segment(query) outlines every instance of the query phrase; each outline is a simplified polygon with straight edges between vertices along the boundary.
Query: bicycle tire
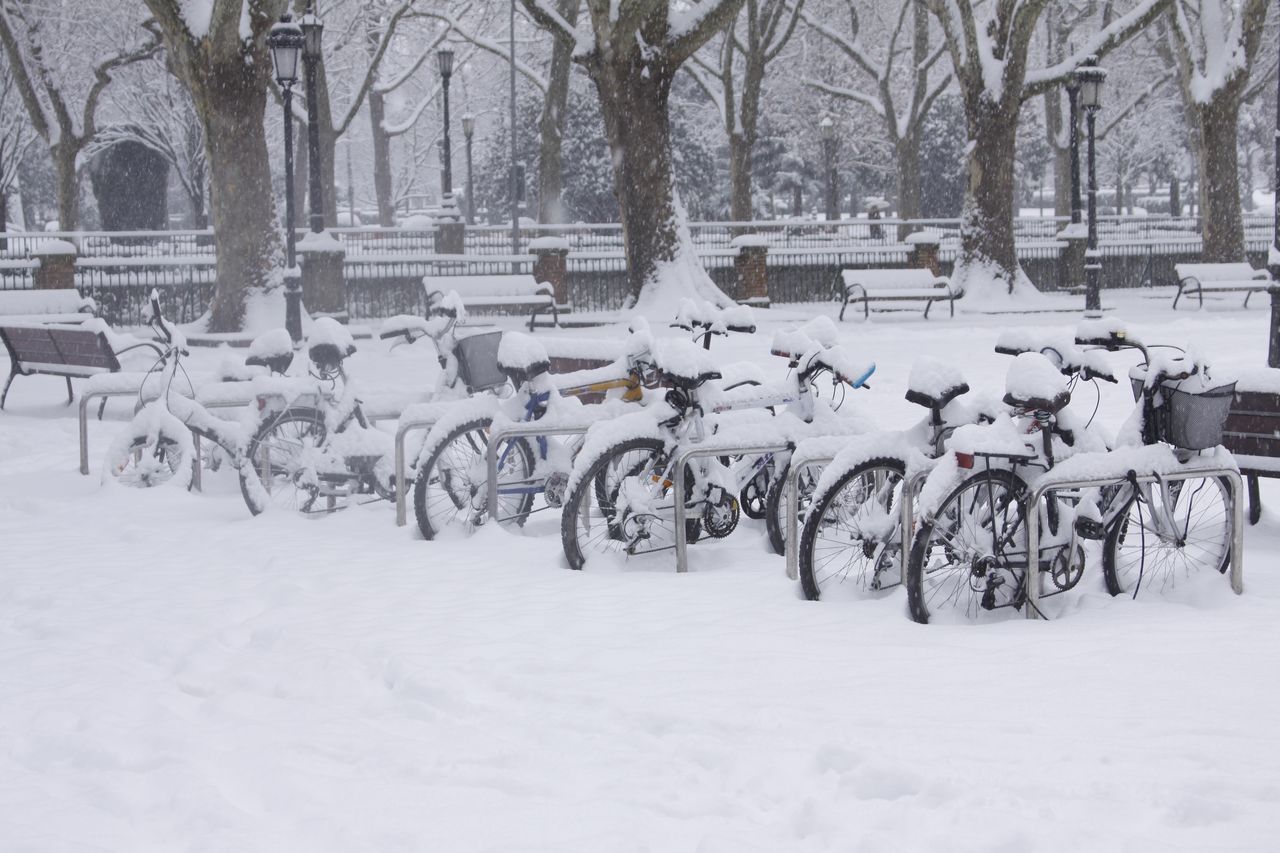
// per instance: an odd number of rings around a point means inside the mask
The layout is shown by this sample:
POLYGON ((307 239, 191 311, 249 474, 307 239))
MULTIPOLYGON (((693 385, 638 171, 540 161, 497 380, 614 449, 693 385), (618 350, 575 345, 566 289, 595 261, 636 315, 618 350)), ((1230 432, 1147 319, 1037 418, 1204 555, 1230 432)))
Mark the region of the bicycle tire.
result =
MULTIPOLYGON (((486 457, 491 417, 481 417, 458 425, 439 442, 419 468, 414 485, 414 507, 416 520, 424 539, 432 540, 448 526, 469 532, 493 514, 487 505, 487 472, 486 457), (485 472, 477 481, 474 474, 476 470, 485 472)), ((529 442, 521 437, 507 440, 517 451, 507 459, 514 459, 518 477, 528 479, 534 471, 534 453, 529 442)), ((533 493, 522 493, 499 510, 499 517, 523 523, 532 507, 533 493)))
POLYGON ((324 413, 314 407, 291 407, 269 417, 259 425, 238 468, 241 494, 251 513, 256 516, 272 506, 285 507, 304 514, 310 513, 316 496, 315 490, 303 483, 306 478, 298 459, 311 450, 323 448, 328 435, 324 413), (269 465, 271 470, 266 472, 263 465, 269 465))
MULTIPOLYGON (((767 492, 765 518, 767 536, 772 550, 779 555, 785 555, 786 549, 785 488, 791 465, 789 460, 781 469, 778 476, 771 482, 767 492)), ((808 463, 797 479, 797 508, 799 515, 799 523, 803 525, 817 482, 823 467, 816 463, 808 463)))
POLYGON ((847 471, 810 506, 802 527, 798 555, 799 578, 806 598, 814 601, 822 599, 824 589, 852 590, 855 598, 901 584, 904 545, 898 515, 900 492, 905 480, 905 461, 891 457, 876 457, 862 462, 847 471), (885 567, 896 562, 896 572, 891 573, 891 583, 884 583, 885 567), (832 565, 844 550, 849 552, 845 562, 832 565), (839 532, 829 537, 823 535, 828 529, 839 532), (880 531, 888 523, 890 531, 880 531))

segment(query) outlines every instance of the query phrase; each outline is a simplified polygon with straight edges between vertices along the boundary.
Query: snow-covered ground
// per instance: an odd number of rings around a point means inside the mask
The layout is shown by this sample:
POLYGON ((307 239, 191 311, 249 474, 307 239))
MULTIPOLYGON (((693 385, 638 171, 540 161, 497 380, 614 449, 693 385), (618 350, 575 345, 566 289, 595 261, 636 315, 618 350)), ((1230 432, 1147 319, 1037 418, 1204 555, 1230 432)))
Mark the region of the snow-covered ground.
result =
MULTIPOLYGON (((1056 620, 967 627, 919 626, 906 619, 905 595, 845 605, 803 602, 753 521, 726 541, 691 549, 691 573, 565 571, 555 519, 533 519, 522 537, 491 528, 470 539, 424 543, 379 503, 315 522, 279 514, 249 518, 230 473, 207 476, 205 495, 101 487, 95 468, 128 407, 117 400, 92 432, 95 477, 79 476, 73 411, 61 404, 58 379, 18 379, 0 430, 0 851, 655 851, 1265 851, 1280 848, 1280 574, 1280 484, 1263 481, 1270 509, 1246 537, 1245 596, 1232 596, 1224 578, 1193 604, 1109 599, 1095 570, 1075 593, 1053 600, 1056 620)), ((841 324, 841 344, 878 362, 871 389, 850 397, 885 426, 905 426, 922 413, 902 398, 913 358, 932 355, 960 368, 975 388, 1000 389, 1009 360, 991 350, 1002 329, 1028 324, 1068 330, 1077 317, 1054 314, 920 318, 915 311, 841 324)), ((1235 297, 1174 316, 1166 300, 1124 296, 1109 300, 1145 339, 1193 343, 1223 371, 1265 364, 1266 302, 1244 312, 1235 297)), ((361 341, 350 368, 371 391, 427 386, 436 369, 428 343, 390 353, 377 341, 361 341)), ((757 314, 762 334, 716 341, 716 358, 752 360, 779 377, 784 364, 767 353, 771 333, 804 312, 788 305, 757 314)), ((1130 407, 1127 387, 1104 387, 1099 420, 1114 430, 1130 407)), ((1081 389, 1075 405, 1093 409, 1093 390, 1081 389)), ((221 355, 196 352, 210 368, 221 355)))

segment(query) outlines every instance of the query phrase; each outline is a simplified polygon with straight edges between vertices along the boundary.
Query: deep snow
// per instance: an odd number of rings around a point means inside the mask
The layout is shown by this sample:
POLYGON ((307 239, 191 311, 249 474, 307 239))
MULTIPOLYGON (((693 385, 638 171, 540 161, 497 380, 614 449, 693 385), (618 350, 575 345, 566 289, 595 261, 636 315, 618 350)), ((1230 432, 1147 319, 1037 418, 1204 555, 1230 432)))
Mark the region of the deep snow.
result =
MULTIPOLYGON (((805 603, 754 521, 722 543, 694 545, 689 575, 676 576, 668 563, 616 574, 563 570, 557 519, 535 515, 522 535, 488 528, 471 539, 422 542, 381 503, 313 522, 280 514, 249 518, 232 472, 205 476, 206 494, 112 489, 78 473, 73 410, 61 405, 62 382, 40 377, 18 380, 0 426, 0 849, 27 851, 698 851, 1268 851, 1280 845, 1280 666, 1280 584, 1273 555, 1280 542, 1280 485, 1264 481, 1265 519, 1246 533, 1245 596, 1215 578, 1194 603, 1109 599, 1094 566, 1077 592, 1045 602, 1057 620, 960 627, 913 624, 900 589, 877 601, 805 603)), ((1068 331, 1076 316, 920 317, 911 312, 840 324, 840 344, 877 362, 871 388, 848 396, 887 428, 909 427, 925 413, 902 399, 914 358, 929 355, 959 369, 976 391, 1002 392, 1009 358, 992 352, 1001 329, 1026 325, 1068 331)), ((1153 342, 1194 341, 1220 374, 1265 363, 1266 309, 1169 312, 1169 299, 1114 298, 1133 330, 1153 342)), ((437 367, 428 341, 390 351, 377 339, 360 341, 349 368, 370 393, 430 387, 437 367)), ((714 341, 716 362, 746 358, 777 379, 786 362, 768 354, 770 338, 797 306, 755 312, 760 333, 714 341)), ((1099 421, 1115 431, 1132 405, 1127 385, 1104 386, 1099 421)), ((90 438, 105 449, 128 411, 116 400, 90 438)), ((1072 403, 1088 418, 1095 392, 1085 385, 1072 403)), ((215 365, 223 354, 198 350, 191 359, 215 365)), ((1109 356, 1119 373, 1133 358, 1109 356)))

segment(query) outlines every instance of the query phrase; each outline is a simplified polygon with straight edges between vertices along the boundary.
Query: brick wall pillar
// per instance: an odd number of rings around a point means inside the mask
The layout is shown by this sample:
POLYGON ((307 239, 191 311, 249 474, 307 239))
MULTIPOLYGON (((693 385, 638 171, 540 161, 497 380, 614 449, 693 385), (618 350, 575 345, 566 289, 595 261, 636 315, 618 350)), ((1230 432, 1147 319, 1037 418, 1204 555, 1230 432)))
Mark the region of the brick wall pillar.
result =
POLYGON ((66 290, 75 288, 74 274, 77 257, 76 247, 68 241, 50 238, 37 242, 30 251, 30 256, 39 261, 39 265, 33 272, 34 289, 66 290))
POLYGON ((769 307, 767 263, 768 246, 764 237, 756 234, 744 234, 733 239, 731 246, 736 249, 735 266, 737 285, 736 301, 756 307, 769 307))
POLYGON ((535 256, 533 275, 537 282, 550 284, 554 291, 554 296, 559 312, 569 310, 571 306, 567 284, 567 257, 569 253, 569 245, 565 239, 557 237, 540 237, 530 241, 529 252, 535 256))
POLYGON ((1059 290, 1068 290, 1074 288, 1083 288, 1086 282, 1087 226, 1083 223, 1073 225, 1069 224, 1060 231, 1057 236, 1059 240, 1066 243, 1066 248, 1059 253, 1057 267, 1057 286, 1059 290))
POLYGON ((302 271, 302 290, 305 309, 313 316, 330 316, 345 322, 347 316, 346 289, 344 271, 345 249, 329 232, 313 233, 306 235, 297 245, 296 249, 302 271))
POLYGON ((446 255, 465 255, 465 225, 452 195, 446 195, 442 200, 441 209, 435 220, 435 253, 446 255))
POLYGON ((928 269, 935 275, 941 275, 941 268, 939 255, 940 237, 936 232, 928 231, 920 231, 906 236, 905 241, 911 248, 908 259, 909 267, 917 269, 928 269))

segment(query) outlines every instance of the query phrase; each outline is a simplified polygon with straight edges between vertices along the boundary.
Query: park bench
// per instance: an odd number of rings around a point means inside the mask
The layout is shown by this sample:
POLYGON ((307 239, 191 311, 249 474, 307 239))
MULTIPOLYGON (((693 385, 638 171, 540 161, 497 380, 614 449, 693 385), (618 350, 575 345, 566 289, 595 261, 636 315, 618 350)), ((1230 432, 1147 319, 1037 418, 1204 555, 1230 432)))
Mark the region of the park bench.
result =
POLYGON ((1178 277, 1178 290, 1173 303, 1175 310, 1182 296, 1199 296, 1199 306, 1203 307, 1205 293, 1245 293, 1244 307, 1247 307, 1250 296, 1254 293, 1268 290, 1272 282, 1270 275, 1266 270, 1256 270, 1247 263, 1184 263, 1175 265, 1175 272, 1178 277))
POLYGON ((932 303, 944 300, 950 302, 950 313, 954 317, 954 301, 963 295, 963 291, 953 287, 948 278, 935 275, 928 269, 847 269, 841 271, 833 289, 835 298, 842 303, 838 319, 843 320, 846 308, 852 304, 862 304, 865 318, 869 318, 870 305, 874 302, 925 302, 924 316, 927 320, 932 303))
POLYGON ((20 290, 0 290, 0 322, 24 324, 56 323, 61 324, 77 324, 93 317, 96 307, 94 300, 82 296, 74 288, 41 290, 28 289, 20 290))
POLYGON ((101 320, 80 324, 14 323, 0 320, 0 339, 7 349, 10 361, 10 372, 0 396, 0 410, 4 407, 10 387, 16 377, 40 374, 64 377, 66 381, 69 405, 74 399, 71 378, 89 378, 102 374, 115 374, 122 371, 118 356, 130 350, 148 347, 160 354, 159 346, 153 342, 139 341, 112 334, 101 320))
POLYGON ((423 281, 429 304, 433 298, 455 290, 468 311, 490 311, 512 313, 530 311, 529 329, 532 333, 538 314, 550 310, 553 324, 558 326, 558 311, 552 286, 544 282, 538 282, 532 275, 514 274, 508 275, 426 276, 423 281))
POLYGON ((1249 524, 1256 524, 1262 513, 1258 479, 1263 477, 1280 478, 1280 370, 1264 368, 1243 372, 1236 383, 1236 391, 1223 433, 1223 444, 1235 456, 1241 475, 1247 478, 1249 498, 1249 524))

